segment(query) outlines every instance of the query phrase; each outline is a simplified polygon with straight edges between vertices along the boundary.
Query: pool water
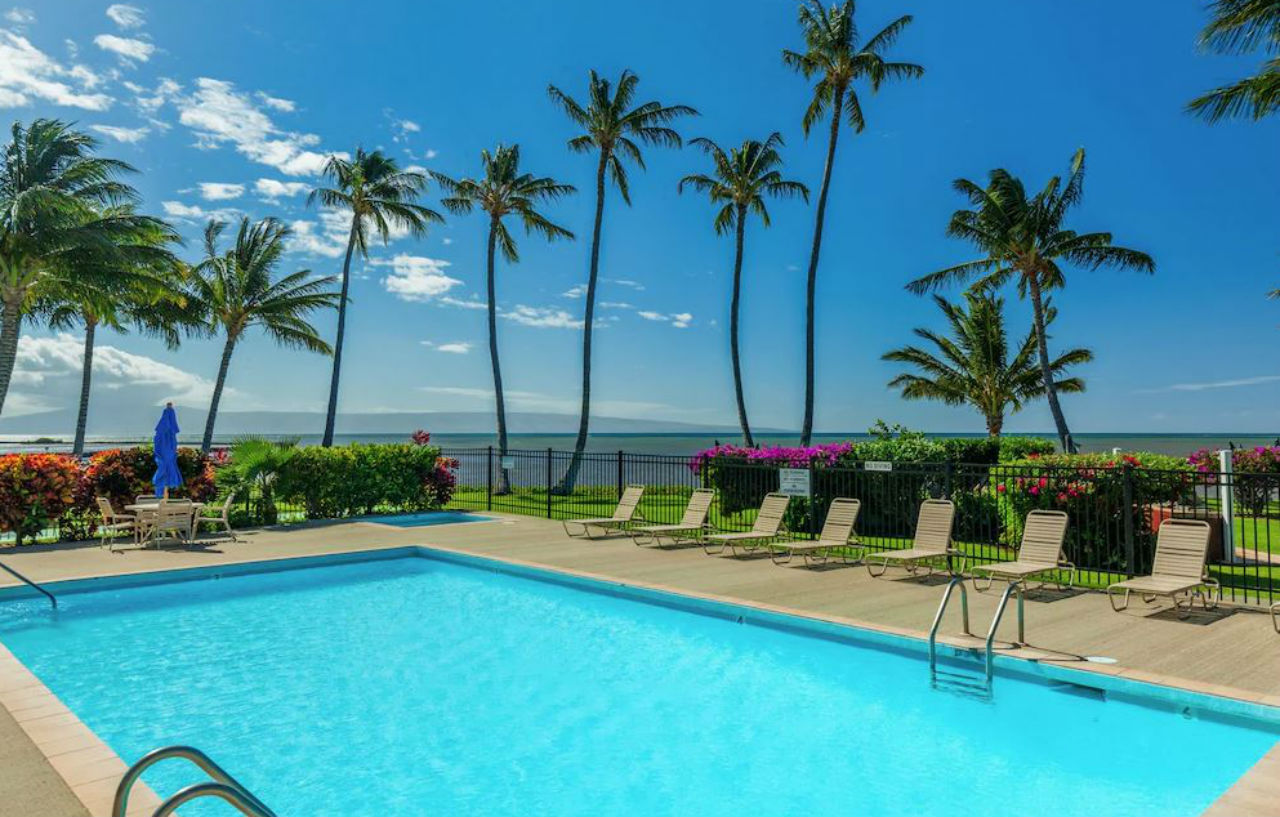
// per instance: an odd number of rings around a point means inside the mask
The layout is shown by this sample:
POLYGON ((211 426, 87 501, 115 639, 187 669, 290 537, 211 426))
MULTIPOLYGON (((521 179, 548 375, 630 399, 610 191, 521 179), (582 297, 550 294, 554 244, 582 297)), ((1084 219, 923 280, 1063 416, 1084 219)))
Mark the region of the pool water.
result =
MULTIPOLYGON (((190 743, 205 750, 281 815, 569 815, 739 817, 746 815, 1197 815, 1277 741, 1275 729, 1191 716, 1095 695, 1066 693, 1041 683, 1000 676, 991 703, 930 688, 926 663, 914 655, 823 639, 429 558, 410 557, 63 595, 57 614, 26 600, 0 603, 0 639, 128 763, 161 744, 190 743)), ((143 777, 163 795, 195 780, 195 773, 169 760, 143 777)), ((183 808, 190 815, 230 814, 221 804, 183 808)))
POLYGON ((448 524, 493 521, 493 517, 455 511, 433 511, 429 512, 391 515, 368 516, 361 517, 355 521, 388 525, 399 527, 416 527, 448 524))

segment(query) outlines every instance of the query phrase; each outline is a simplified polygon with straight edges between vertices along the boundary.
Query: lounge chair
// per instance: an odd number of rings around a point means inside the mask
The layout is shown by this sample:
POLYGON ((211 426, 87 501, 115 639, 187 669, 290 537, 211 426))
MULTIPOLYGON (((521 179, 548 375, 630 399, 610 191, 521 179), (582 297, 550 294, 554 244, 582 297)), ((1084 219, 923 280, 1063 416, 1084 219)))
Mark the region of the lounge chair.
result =
POLYGON ((759 547, 768 545, 786 536, 783 521, 791 496, 779 493, 770 493, 765 496, 751 531, 711 534, 704 537, 703 542, 704 550, 709 554, 720 554, 728 547, 736 556, 739 545, 747 552, 751 552, 759 547), (714 551, 711 547, 719 545, 714 551))
POLYGON ((913 574, 922 566, 927 566, 930 576, 940 560, 945 565, 956 552, 950 547, 955 510, 954 504, 950 500, 930 499, 922 502, 918 515, 913 547, 908 549, 889 550, 868 554, 864 560, 870 574, 874 577, 883 576, 891 564, 897 564, 913 574), (878 560, 880 568, 878 574, 874 568, 878 560))
POLYGON ((1059 586, 1065 589, 1074 583, 1077 573, 1077 567, 1065 559, 1063 549, 1068 523, 1068 515, 1063 511, 1034 510, 1027 513, 1022 537, 1016 560, 975 565, 970 570, 975 589, 982 591, 988 590, 995 579, 1013 582, 1025 581, 1030 577, 1062 570, 1068 571, 1068 577, 1065 583, 1059 582, 1059 586), (985 579, 985 585, 979 585, 980 579, 985 579))
POLYGON ((607 518, 567 519, 563 521, 564 532, 570 536, 582 536, 593 539, 590 528, 598 528, 602 533, 618 529, 625 529, 638 519, 643 522, 643 517, 638 512, 638 507, 645 489, 644 485, 632 484, 626 486, 612 516, 607 518), (581 526, 581 532, 575 533, 570 526, 581 526))
POLYGON ((162 535, 177 539, 184 544, 191 540, 193 530, 194 508, 191 500, 172 500, 162 499, 159 504, 149 530, 149 541, 154 542, 162 535))
POLYGON ((195 518, 193 533, 198 533, 201 525, 221 526, 226 534, 230 537, 231 541, 238 541, 234 531, 229 521, 230 512, 236 496, 233 491, 227 495, 220 509, 214 508, 216 515, 200 515, 195 518))
POLYGON ((138 518, 134 515, 115 511, 108 498, 99 496, 95 498, 102 518, 96 529, 100 535, 100 546, 114 550, 116 534, 129 533, 135 545, 139 540, 140 527, 138 518))
MULTIPOLYGON (((822 530, 817 540, 807 541, 789 540, 782 549, 773 551, 773 559, 776 564, 787 564, 795 554, 802 555, 807 566, 814 560, 824 564, 832 554, 832 549, 852 547, 861 549, 861 545, 857 544, 854 531, 861 504, 859 499, 837 498, 830 503, 822 530)), ((842 559, 848 563, 848 555, 842 554, 842 559)))
POLYGON ((638 545, 655 544, 661 548, 664 536, 674 544, 678 539, 691 539, 700 540, 709 528, 707 519, 715 493, 712 489, 701 488, 693 491, 680 522, 675 524, 645 525, 629 529, 633 540, 638 545))
POLYGON ((1270 610, 1273 626, 1277 633, 1280 633, 1280 602, 1277 602, 1271 605, 1270 610))
POLYGON ((1165 519, 1159 527, 1151 575, 1111 584, 1106 590, 1113 609, 1118 612, 1127 609, 1131 593, 1138 593, 1148 605, 1157 597, 1164 596, 1171 599, 1184 618, 1190 614, 1195 598, 1200 597, 1205 610, 1210 609, 1209 597, 1216 596, 1212 606, 1216 607, 1222 593, 1218 581, 1209 576, 1206 563, 1211 531, 1210 524, 1202 519, 1165 519), (1117 607, 1115 592, 1123 589, 1123 602, 1117 607), (1186 593, 1186 607, 1179 597, 1186 593))

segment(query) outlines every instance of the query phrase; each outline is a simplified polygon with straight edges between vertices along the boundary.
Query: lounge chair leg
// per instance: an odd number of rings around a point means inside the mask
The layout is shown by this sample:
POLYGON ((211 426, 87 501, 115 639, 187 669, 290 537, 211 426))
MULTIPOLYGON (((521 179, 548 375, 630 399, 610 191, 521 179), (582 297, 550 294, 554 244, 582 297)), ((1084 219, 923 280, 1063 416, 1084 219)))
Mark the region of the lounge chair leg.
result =
MULTIPOLYGON (((770 553, 771 559, 776 565, 782 565, 789 564, 794 553, 791 549, 781 552, 771 549, 770 553)), ((808 562, 808 554, 805 554, 806 566, 808 562)))
POLYGON ((1116 597, 1112 590, 1114 588, 1108 587, 1106 592, 1110 603, 1114 611, 1121 612, 1127 609, 1129 602, 1130 591, 1126 588, 1124 591, 1123 602, 1120 606, 1117 606, 1115 601, 1116 597))
POLYGON ((865 561, 865 564, 868 570, 870 576, 877 578, 883 576, 887 571, 889 565, 887 558, 882 561, 880 572, 878 574, 873 568, 874 563, 869 556, 865 561))

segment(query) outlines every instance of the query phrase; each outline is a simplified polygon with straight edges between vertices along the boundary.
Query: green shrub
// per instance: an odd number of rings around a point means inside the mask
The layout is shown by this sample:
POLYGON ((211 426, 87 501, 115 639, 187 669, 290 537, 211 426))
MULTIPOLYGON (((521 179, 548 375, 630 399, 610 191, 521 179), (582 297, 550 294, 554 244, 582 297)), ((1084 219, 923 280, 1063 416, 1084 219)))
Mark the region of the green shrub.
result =
MULTIPOLYGON (((88 502, 92 504, 94 495, 108 497, 117 511, 134 502, 137 496, 155 494, 152 479, 156 470, 153 446, 147 445, 129 448, 106 450, 93 455, 86 471, 88 502)), ((170 490, 170 495, 179 498, 189 498, 195 501, 208 501, 216 497, 213 466, 209 457, 197 449, 182 446, 178 451, 178 465, 184 484, 170 490)))
POLYGON ((1003 463, 1033 457, 1052 455, 1056 453, 1056 445, 1052 440, 1041 438, 1010 436, 1002 436, 999 440, 999 449, 996 461, 1003 463))
POLYGON ((302 504, 309 518, 336 518, 373 513, 379 510, 419 511, 443 507, 451 497, 454 485, 451 461, 440 457, 440 449, 429 445, 407 444, 353 444, 333 448, 308 447, 297 449, 277 475, 275 488, 277 498, 302 504))
POLYGON ((0 532, 14 532, 18 546, 27 538, 33 538, 75 506, 80 489, 82 473, 76 460, 67 456, 48 454, 13 454, 0 456, 0 532))

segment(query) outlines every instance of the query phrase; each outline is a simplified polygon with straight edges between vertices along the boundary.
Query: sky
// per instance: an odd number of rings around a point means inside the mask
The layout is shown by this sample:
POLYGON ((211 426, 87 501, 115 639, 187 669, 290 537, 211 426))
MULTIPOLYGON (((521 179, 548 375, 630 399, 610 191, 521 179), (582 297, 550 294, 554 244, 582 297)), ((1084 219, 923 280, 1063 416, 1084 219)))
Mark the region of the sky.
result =
MULTIPOLYGON (((806 138, 800 127, 811 84, 781 64, 781 49, 802 47, 791 0, 651 0, 625 7, 588 0, 494 0, 483 5, 417 1, 268 3, 246 0, 113 4, 88 0, 27 1, 0 12, 0 118, 23 122, 43 116, 73 121, 101 138, 101 152, 133 163, 145 210, 171 220, 188 239, 182 255, 195 261, 206 219, 277 216, 295 230, 283 270, 338 274, 348 221, 304 203, 329 153, 378 148, 406 166, 464 176, 479 174, 481 149, 518 142, 525 170, 577 186, 579 194, 546 209, 578 239, 549 245, 516 229, 522 260, 498 266, 499 339, 510 411, 576 412, 581 378, 581 326, 592 217, 594 158, 565 148, 577 130, 546 97, 549 82, 581 98, 590 68, 610 77, 630 68, 641 77, 637 99, 692 105, 702 115, 679 122, 680 133, 730 144, 781 132, 786 175, 818 188, 826 146, 824 127, 806 138)), ((1188 99, 1256 69, 1260 58, 1205 55, 1194 43, 1206 16, 1199 3, 1156 1, 865 0, 857 21, 868 35, 902 13, 916 17, 889 55, 925 66, 925 78, 864 94, 865 132, 844 131, 834 170, 818 282, 816 428, 859 432, 879 418, 931 431, 981 431, 982 419, 970 409, 902 399, 885 385, 900 369, 879 356, 911 340, 912 327, 943 328, 936 306, 902 288, 913 277, 975 257, 974 248, 944 235, 950 213, 963 205, 950 184, 1004 166, 1037 189, 1083 145, 1089 153, 1085 198, 1068 223, 1079 231, 1110 230, 1118 242, 1154 255, 1156 275, 1070 269, 1050 343, 1093 348, 1097 361, 1079 370, 1089 390, 1062 400, 1076 432, 1273 432, 1280 424, 1280 303, 1264 296, 1280 284, 1280 121, 1207 125, 1183 112, 1188 99)), ((727 332, 732 242, 712 232, 713 208, 704 197, 675 191, 680 176, 709 167, 697 149, 646 148, 647 171, 631 168, 631 207, 610 190, 605 211, 592 401, 596 415, 734 424, 727 332)), ((493 404, 483 299, 485 220, 453 215, 420 240, 402 234, 355 265, 339 411, 488 411, 493 404)), ((741 343, 748 409, 755 425, 797 429, 803 406, 804 274, 813 226, 813 209, 801 201, 770 203, 773 226, 747 225, 741 343)), ((94 405, 149 412, 160 401, 205 405, 222 350, 218 341, 190 340, 174 353, 152 339, 100 331, 94 405)), ((222 409, 324 411, 330 361, 253 336, 239 346, 222 409)), ((73 406, 79 388, 80 336, 28 325, 7 414, 73 406)), ((1006 432, 1051 430, 1047 408, 1036 404, 1006 421, 1006 432)), ((1029 308, 1009 290, 1008 320, 1015 335, 1030 327, 1029 308)), ((337 316, 323 315, 316 324, 331 339, 337 316)), ((434 186, 424 202, 441 210, 434 186)))

